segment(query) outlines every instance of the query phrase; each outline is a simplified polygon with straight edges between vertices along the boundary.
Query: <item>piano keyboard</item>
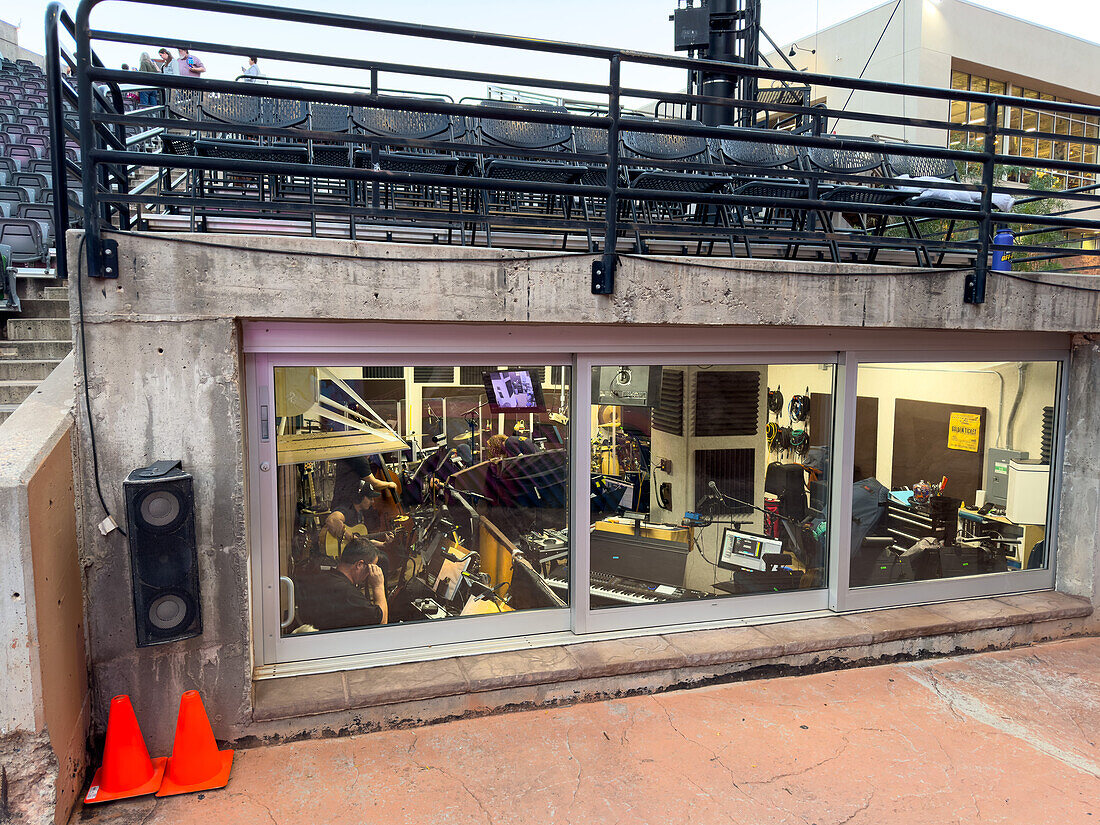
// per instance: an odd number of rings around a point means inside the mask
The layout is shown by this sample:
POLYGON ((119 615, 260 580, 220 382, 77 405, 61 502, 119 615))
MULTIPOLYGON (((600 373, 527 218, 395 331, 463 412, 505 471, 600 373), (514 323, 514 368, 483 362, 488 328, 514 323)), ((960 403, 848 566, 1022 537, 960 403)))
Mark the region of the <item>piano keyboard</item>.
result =
MULTIPOLYGON (((617 604, 651 604, 697 598, 707 598, 710 594, 678 587, 655 584, 593 571, 590 576, 590 596, 617 604)), ((568 590, 568 570, 564 568, 545 578, 547 585, 557 592, 565 595, 568 590)))

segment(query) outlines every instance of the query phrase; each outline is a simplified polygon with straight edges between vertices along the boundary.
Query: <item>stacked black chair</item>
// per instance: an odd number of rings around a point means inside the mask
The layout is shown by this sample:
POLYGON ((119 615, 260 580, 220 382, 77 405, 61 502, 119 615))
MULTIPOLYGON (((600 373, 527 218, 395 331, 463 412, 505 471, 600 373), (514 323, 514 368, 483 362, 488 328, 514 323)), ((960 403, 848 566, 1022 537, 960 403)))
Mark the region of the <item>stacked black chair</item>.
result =
MULTIPOLYGON (((729 189, 733 182, 731 176, 704 170, 711 166, 710 148, 705 138, 670 133, 632 130, 627 120, 621 133, 621 153, 628 189, 648 190, 680 195, 719 193, 729 189)), ((634 197, 629 194, 627 202, 639 251, 647 251, 648 239, 670 239, 696 238, 698 252, 702 252, 704 243, 710 248, 716 239, 724 240, 734 255, 734 238, 729 219, 729 211, 723 207, 697 203, 682 199, 662 199, 658 196, 634 197)), ((649 123, 703 126, 697 121, 655 121, 649 123)))
MULTIPOLYGON (((906 204, 956 210, 964 213, 978 209, 978 204, 964 202, 950 197, 947 193, 949 187, 959 188, 959 174, 955 163, 948 159, 919 155, 903 155, 887 153, 885 157, 884 170, 886 175, 907 192, 906 204)), ((953 217, 948 222, 942 237, 943 243, 948 244, 953 236, 957 221, 953 217)), ((937 259, 937 266, 941 264, 947 250, 944 246, 937 259)), ((914 223, 913 235, 919 239, 923 236, 917 229, 918 225, 914 223)), ((931 264, 931 258, 924 248, 926 263, 931 264)))
MULTIPOLYGON (((351 166, 352 147, 346 137, 352 131, 351 108, 345 105, 312 103, 309 108, 309 130, 315 135, 308 141, 310 163, 347 168, 351 166), (315 133, 325 133, 327 137, 317 137, 315 133)), ((340 178, 324 179, 313 179, 314 198, 331 199, 343 202, 348 200, 350 190, 345 179, 340 178)))
MULTIPOLYGON (((495 180, 541 182, 555 184, 574 184, 580 182, 590 169, 571 158, 555 159, 554 154, 576 154, 570 126, 499 117, 486 116, 479 119, 477 126, 478 142, 488 150, 480 156, 482 177, 495 180)), ((565 220, 562 236, 562 249, 566 248, 569 234, 568 223, 572 217, 572 197, 534 193, 503 189, 486 189, 481 200, 482 215, 485 220, 487 243, 492 246, 491 232, 494 222, 516 230, 544 231, 558 223, 557 216, 565 220)), ((488 100, 481 105, 486 109, 519 110, 566 113, 565 108, 546 105, 523 106, 488 100)), ((592 248, 590 235, 587 247, 592 248)))
MULTIPOLYGON (((820 183, 816 176, 810 182, 812 198, 842 204, 847 208, 841 213, 847 222, 850 233, 882 237, 888 222, 888 216, 883 213, 870 214, 860 211, 861 205, 898 205, 909 197, 897 188, 887 185, 877 185, 873 177, 881 174, 884 160, 882 153, 868 149, 857 150, 815 146, 806 151, 809 171, 825 173, 838 178, 837 182, 820 183)), ((826 210, 821 213, 830 237, 835 236, 837 228, 836 213, 826 210)), ((863 243, 867 250, 867 262, 874 261, 882 241, 863 243)), ((838 240, 829 240, 834 260, 840 260, 840 249, 838 240)), ((921 262, 919 249, 914 248, 919 266, 921 262)), ((911 228, 911 222, 906 218, 906 226, 911 228)))
POLYGON ((801 233, 806 229, 808 211, 802 208, 776 205, 777 200, 809 200, 811 187, 799 176, 804 164, 803 154, 796 145, 774 143, 770 131, 729 127, 730 136, 715 142, 716 160, 729 166, 735 194, 765 199, 770 203, 757 207, 735 206, 731 211, 734 222, 742 231, 747 257, 753 257, 752 238, 767 242, 772 235, 786 238, 784 257, 796 255, 801 244, 789 242, 792 233, 801 233))
MULTIPOLYGON (((384 171, 456 177, 469 164, 452 149, 443 147, 455 144, 451 119, 449 115, 398 108, 356 107, 351 112, 352 121, 361 133, 372 138, 369 148, 357 148, 354 153, 354 167, 384 171)), ((459 190, 456 186, 410 185, 402 183, 366 183, 356 188, 355 201, 375 209, 407 211, 418 225, 436 227, 441 219, 450 239, 454 225, 460 226, 461 242, 465 243, 464 213, 469 197, 459 190)), ((400 97, 392 101, 400 104, 400 97)))

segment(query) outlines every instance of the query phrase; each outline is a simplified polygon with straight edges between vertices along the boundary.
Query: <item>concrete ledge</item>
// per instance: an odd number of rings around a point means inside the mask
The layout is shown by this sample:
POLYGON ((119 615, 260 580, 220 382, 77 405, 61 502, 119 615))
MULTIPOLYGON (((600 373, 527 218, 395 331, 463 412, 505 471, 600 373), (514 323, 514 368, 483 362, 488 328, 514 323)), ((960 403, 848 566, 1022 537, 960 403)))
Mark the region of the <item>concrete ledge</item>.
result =
MULTIPOLYGON (((650 635, 339 672, 260 680, 254 685, 254 724, 325 715, 316 727, 373 728, 430 721, 472 713, 490 713, 518 705, 535 706, 633 691, 651 692, 769 666, 805 667, 833 657, 846 661, 868 661, 892 655, 926 655, 1013 645, 1089 632, 1082 620, 1094 611, 1089 601, 1053 591, 917 607, 897 608, 789 621, 758 626, 650 635), (346 721, 339 714, 362 710, 370 712, 346 721)), ((310 735, 308 721, 297 723, 294 735, 310 735)))

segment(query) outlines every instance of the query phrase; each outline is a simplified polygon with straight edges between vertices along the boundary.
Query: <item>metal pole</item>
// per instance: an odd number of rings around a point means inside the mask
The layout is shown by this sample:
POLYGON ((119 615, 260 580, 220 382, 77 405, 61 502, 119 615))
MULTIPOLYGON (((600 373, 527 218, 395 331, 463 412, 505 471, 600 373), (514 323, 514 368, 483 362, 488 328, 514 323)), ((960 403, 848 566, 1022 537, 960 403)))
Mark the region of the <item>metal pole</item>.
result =
POLYGON ((58 32, 58 17, 65 12, 59 2, 51 2, 47 8, 45 18, 46 40, 46 68, 49 97, 48 119, 51 138, 51 167, 53 179, 56 269, 58 277, 67 278, 67 263, 66 230, 69 225, 68 176, 65 160, 65 125, 62 106, 63 102, 61 56, 58 32))
POLYGON ((92 120, 92 84, 88 73, 90 68, 90 31, 89 22, 90 4, 83 3, 78 7, 76 23, 77 64, 76 68, 78 95, 79 130, 82 159, 81 171, 83 192, 84 225, 88 274, 90 278, 103 276, 99 269, 100 251, 99 216, 97 206, 96 162, 90 157, 94 144, 94 132, 92 120))
POLYGON ((989 263, 990 241, 993 229, 992 208, 992 192, 994 184, 994 156, 996 152, 996 138, 998 111, 997 99, 987 101, 984 147, 982 186, 979 227, 978 248, 974 272, 966 275, 964 286, 964 303, 981 304, 985 302, 986 282, 989 263))
POLYGON ((607 189, 605 216, 605 232, 603 256, 592 264, 592 294, 613 295, 615 278, 617 227, 619 163, 620 155, 619 143, 620 109, 620 90, 621 60, 617 54, 610 58, 609 91, 609 106, 607 189))

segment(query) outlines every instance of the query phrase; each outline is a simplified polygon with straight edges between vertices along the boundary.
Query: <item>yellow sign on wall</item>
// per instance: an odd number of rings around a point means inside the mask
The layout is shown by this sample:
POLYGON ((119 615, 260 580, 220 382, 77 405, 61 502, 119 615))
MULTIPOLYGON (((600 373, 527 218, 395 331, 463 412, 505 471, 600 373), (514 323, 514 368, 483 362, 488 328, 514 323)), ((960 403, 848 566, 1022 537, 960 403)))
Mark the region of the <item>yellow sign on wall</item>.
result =
POLYGON ((951 413, 950 418, 948 444, 949 449, 973 452, 978 452, 981 421, 980 414, 951 413))

